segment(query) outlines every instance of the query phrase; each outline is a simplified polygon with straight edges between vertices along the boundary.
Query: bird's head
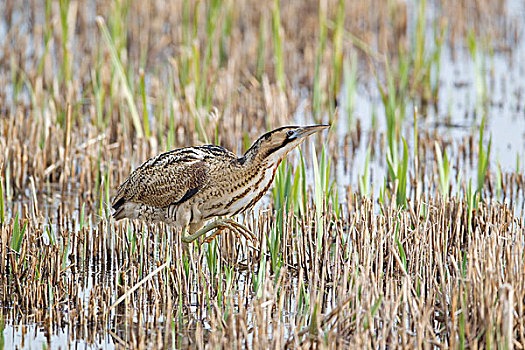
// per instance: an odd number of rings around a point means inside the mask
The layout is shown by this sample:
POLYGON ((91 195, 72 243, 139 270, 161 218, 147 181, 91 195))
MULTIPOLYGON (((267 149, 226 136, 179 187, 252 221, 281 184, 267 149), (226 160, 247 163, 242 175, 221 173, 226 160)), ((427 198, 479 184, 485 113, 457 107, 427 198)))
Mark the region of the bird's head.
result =
POLYGON ((308 136, 325 129, 329 127, 329 125, 314 125, 305 127, 295 126, 287 126, 278 128, 263 135, 256 141, 254 143, 246 153, 243 158, 253 157, 256 155, 266 158, 272 158, 279 162, 292 150, 305 140, 308 136))

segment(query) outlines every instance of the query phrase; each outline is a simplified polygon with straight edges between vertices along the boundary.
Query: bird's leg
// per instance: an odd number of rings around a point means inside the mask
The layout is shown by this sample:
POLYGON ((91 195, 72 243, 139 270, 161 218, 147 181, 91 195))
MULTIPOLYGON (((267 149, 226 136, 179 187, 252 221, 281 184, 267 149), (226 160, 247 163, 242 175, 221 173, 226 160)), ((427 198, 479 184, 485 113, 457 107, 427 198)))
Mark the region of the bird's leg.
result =
POLYGON ((243 235, 247 239, 252 241, 257 240, 253 233, 244 226, 231 219, 221 219, 213 222, 200 229, 196 232, 192 234, 186 235, 183 233, 181 240, 186 243, 190 243, 202 236, 206 234, 212 230, 216 229, 218 230, 204 241, 210 243, 218 234, 221 234, 224 229, 229 229, 237 235, 243 235))

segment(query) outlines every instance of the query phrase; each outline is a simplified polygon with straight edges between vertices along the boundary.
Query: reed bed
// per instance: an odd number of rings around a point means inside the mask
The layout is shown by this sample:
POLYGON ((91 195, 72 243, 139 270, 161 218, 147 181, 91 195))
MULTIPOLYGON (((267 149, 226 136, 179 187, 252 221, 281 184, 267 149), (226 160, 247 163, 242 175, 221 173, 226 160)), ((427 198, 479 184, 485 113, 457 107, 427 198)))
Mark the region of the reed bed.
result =
MULTIPOLYGON (((132 348, 356 348, 501 348, 524 348, 524 178, 519 153, 513 170, 496 165, 490 132, 491 80, 486 61, 497 51, 511 55, 523 29, 498 1, 421 1, 414 4, 403 1, 270 1, 260 4, 256 1, 62 1, 6 1, 0 5, 0 99, 0 345, 17 330, 25 347, 28 332, 44 333, 49 345, 132 348), (150 157, 171 148, 214 142, 241 154, 262 132, 282 124, 331 123, 331 131, 290 156, 279 169, 272 192, 255 209, 239 217, 256 235, 260 244, 253 246, 226 233, 210 244, 182 246, 178 230, 165 226, 112 220, 110 202, 117 185, 137 166, 150 157), (474 67, 474 110, 465 111, 466 132, 460 138, 449 132, 448 119, 432 127, 431 113, 439 114, 441 54, 444 47, 468 53, 474 67), (356 115, 354 110, 359 89, 375 87, 383 121, 378 128, 377 115, 356 115), (337 180, 359 178, 340 187, 337 180)), ((524 110, 518 94, 517 112, 524 110)))
MULTIPOLYGON (((280 238, 277 264, 272 264, 270 232, 276 229, 276 220, 270 212, 262 213, 246 222, 258 235, 260 246, 255 248, 226 235, 208 246, 196 246, 187 251, 183 249, 177 233, 163 226, 116 224, 101 219, 97 224, 90 215, 82 222, 62 209, 57 210, 55 228, 29 221, 20 247, 3 246, 0 270, 2 303, 9 307, 9 314, 16 322, 38 323, 51 334, 69 324, 69 339, 93 339, 108 331, 114 342, 126 346, 197 346, 299 347, 315 344, 322 347, 343 346, 440 346, 444 347, 498 345, 506 341, 523 343, 523 302, 525 295, 523 249, 524 225, 506 206, 496 203, 484 203, 472 213, 464 200, 437 198, 421 198, 404 211, 393 206, 377 208, 370 200, 353 201, 342 219, 327 207, 321 221, 316 221, 314 203, 310 203, 300 217, 291 212, 284 216, 285 234, 280 238), (166 261, 168 265, 116 308, 110 309, 117 298, 166 261)), ((2 229, 2 242, 13 242, 16 222, 12 219, 2 229)))

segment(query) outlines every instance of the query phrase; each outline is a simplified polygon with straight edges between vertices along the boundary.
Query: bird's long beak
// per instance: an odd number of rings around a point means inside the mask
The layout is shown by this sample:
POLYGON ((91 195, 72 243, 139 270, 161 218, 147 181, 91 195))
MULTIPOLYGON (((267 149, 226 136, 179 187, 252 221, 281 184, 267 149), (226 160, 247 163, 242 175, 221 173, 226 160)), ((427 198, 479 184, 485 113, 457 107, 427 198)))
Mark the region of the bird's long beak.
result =
POLYGON ((317 132, 321 131, 330 127, 330 125, 314 125, 310 126, 307 126, 299 128, 296 133, 296 137, 299 138, 304 138, 313 134, 317 132))

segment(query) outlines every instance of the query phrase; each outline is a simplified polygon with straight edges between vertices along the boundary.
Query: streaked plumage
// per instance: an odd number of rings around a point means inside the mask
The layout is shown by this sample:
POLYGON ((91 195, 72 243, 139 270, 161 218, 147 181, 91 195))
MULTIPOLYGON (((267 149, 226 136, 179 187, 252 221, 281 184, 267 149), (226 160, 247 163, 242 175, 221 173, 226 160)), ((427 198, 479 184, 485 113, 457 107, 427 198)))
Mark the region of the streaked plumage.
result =
POLYGON ((253 206, 271 186, 277 167, 285 156, 308 136, 328 126, 313 126, 309 127, 283 127, 267 133, 260 137, 241 158, 221 147, 212 145, 182 148, 163 153, 150 159, 134 170, 119 187, 113 202, 114 216, 117 220, 125 218, 138 219, 150 222, 163 222, 176 227, 187 227, 191 237, 208 219, 219 216, 231 216, 242 212, 253 206))

